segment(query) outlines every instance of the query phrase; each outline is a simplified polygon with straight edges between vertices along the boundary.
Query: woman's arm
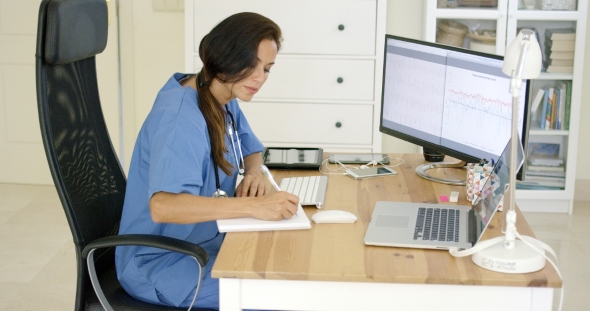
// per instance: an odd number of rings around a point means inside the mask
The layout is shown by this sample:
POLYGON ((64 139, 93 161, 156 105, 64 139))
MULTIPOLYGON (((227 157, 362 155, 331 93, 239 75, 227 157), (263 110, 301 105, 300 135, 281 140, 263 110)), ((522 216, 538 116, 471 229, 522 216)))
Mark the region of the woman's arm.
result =
POLYGON ((184 224, 231 218, 250 217, 267 220, 280 220, 284 218, 290 218, 296 213, 299 200, 296 196, 283 191, 270 194, 270 188, 260 169, 262 162, 261 153, 254 153, 244 158, 245 172, 244 178, 236 190, 236 198, 214 198, 197 196, 185 193, 177 194, 162 192, 155 193, 149 201, 152 219, 156 222, 184 224))
POLYGON ((221 219, 245 217, 252 217, 265 220, 280 220, 284 218, 291 218, 297 211, 298 201, 298 197, 286 192, 282 191, 259 197, 223 198, 214 198, 197 196, 185 193, 177 194, 162 192, 155 193, 150 200, 150 210, 153 221, 159 223, 173 223, 182 224, 195 223, 221 219))

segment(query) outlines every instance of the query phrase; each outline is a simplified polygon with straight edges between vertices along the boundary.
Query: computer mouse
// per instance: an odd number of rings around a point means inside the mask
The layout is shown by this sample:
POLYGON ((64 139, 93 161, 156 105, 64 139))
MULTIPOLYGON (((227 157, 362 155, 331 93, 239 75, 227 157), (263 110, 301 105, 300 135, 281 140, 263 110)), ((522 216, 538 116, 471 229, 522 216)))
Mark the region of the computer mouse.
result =
POLYGON ((326 210, 324 211, 319 211, 312 215, 312 220, 316 223, 353 223, 357 220, 357 216, 352 213, 346 211, 340 210, 326 210))

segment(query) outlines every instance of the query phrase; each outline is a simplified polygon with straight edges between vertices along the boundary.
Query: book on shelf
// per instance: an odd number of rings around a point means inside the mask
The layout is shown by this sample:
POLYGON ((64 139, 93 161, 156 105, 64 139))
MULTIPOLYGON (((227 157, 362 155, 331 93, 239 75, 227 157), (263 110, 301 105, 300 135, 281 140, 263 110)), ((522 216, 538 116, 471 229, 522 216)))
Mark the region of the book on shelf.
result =
POLYGON ((552 51, 549 49, 545 49, 545 57, 546 59, 550 59, 557 60, 557 59, 564 60, 573 60, 574 58, 574 52, 572 51, 552 51))
POLYGON ((534 142, 529 142, 528 147, 528 157, 534 155, 542 157, 555 158, 559 158, 560 148, 560 143, 534 142))
POLYGON ((553 177, 548 177, 534 176, 526 175, 524 180, 521 182, 526 183, 533 184, 552 187, 561 187, 561 188, 565 187, 565 178, 553 177))
POLYGON ((527 152, 528 154, 527 158, 529 166, 551 166, 555 167, 559 166, 563 166, 564 163, 562 158, 560 158, 560 144, 558 143, 532 142, 528 144, 528 148, 527 152))
POLYGON ((548 58, 546 62, 544 63, 548 66, 573 66, 574 64, 574 63, 573 59, 556 59, 548 58))
POLYGON ((575 49, 575 40, 551 40, 546 38, 545 41, 545 48, 547 48, 551 51, 574 51, 575 49))
POLYGON ((543 87, 544 94, 543 95, 543 104, 541 107, 541 115, 539 119, 539 128, 543 130, 546 129, 545 124, 547 121, 547 113, 549 102, 549 97, 551 97, 550 93, 553 93, 553 88, 547 87, 543 87))
POLYGON ((565 130, 569 130, 570 124, 571 103, 572 85, 572 81, 570 80, 564 80, 563 82, 565 83, 566 87, 565 107, 564 112, 564 124, 563 129, 565 130))
POLYGON ((529 163, 526 168, 527 169, 527 173, 530 172, 565 172, 565 170, 564 166, 553 166, 535 165, 531 164, 529 160, 529 163))
POLYGON ((557 178, 565 178, 565 172, 549 171, 533 171, 527 170, 525 173, 525 180, 531 180, 530 178, 536 177, 557 178))
POLYGON ((574 40, 576 35, 576 31, 572 28, 547 28, 545 31, 545 37, 551 40, 574 40))
POLYGON ((571 96, 572 80, 557 80, 555 85, 542 87, 538 92, 531 104, 532 114, 532 120, 538 120, 540 129, 569 130, 570 115, 571 107, 571 96), (537 96, 543 92, 542 99, 537 96))
POLYGON ((542 87, 539 91, 537 95, 541 94, 541 89, 544 93, 540 104, 537 102, 539 99, 536 95, 532 103, 532 120, 539 120, 539 129, 556 130, 569 130, 569 125, 571 106, 571 92, 572 82, 569 80, 557 80, 555 85, 542 87))
POLYGON ((555 104, 555 95, 554 88, 549 86, 548 90, 547 103, 545 115, 544 126, 543 128, 547 130, 551 129, 553 115, 553 108, 555 104))
POLYGON ((532 155, 528 157, 529 161, 532 165, 547 166, 562 166, 564 162, 563 163, 563 159, 536 155, 532 155))
POLYGON ((571 66, 563 66, 551 65, 547 65, 545 71, 548 73, 573 73, 573 65, 571 66))
POLYGON ((550 129, 558 129, 559 120, 559 114, 560 106, 559 108, 560 102, 560 92, 559 88, 555 87, 554 88, 553 101, 550 129))
POLYGON ((516 189, 529 190, 562 190, 566 187, 564 186, 566 185, 560 186, 547 185, 539 182, 531 181, 518 181, 516 185, 516 189))
POLYGON ((556 86, 559 90, 559 99, 558 120, 558 124, 556 128, 556 129, 563 130, 564 128, 565 113, 565 109, 567 98, 567 84, 563 81, 560 80, 556 81, 556 86))

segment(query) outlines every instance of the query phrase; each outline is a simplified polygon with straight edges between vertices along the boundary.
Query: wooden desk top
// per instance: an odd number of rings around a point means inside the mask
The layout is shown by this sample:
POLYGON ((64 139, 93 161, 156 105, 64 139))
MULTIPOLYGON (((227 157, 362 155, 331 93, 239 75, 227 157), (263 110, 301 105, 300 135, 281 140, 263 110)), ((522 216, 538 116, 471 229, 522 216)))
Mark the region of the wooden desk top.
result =
MULTIPOLYGON (((415 167, 424 163, 422 154, 390 154, 390 156, 404 159, 404 163, 395 168, 398 175, 356 180, 344 175, 329 175, 327 194, 323 210, 337 209, 350 211, 358 216, 358 220, 352 224, 313 224, 310 230, 228 233, 212 270, 212 277, 221 278, 275 279, 330 281, 373 282, 424 284, 458 284, 504 286, 561 287, 562 282, 551 264, 547 263, 544 269, 530 274, 504 274, 480 268, 472 262, 471 257, 455 258, 446 251, 374 246, 366 246, 363 240, 376 201, 397 201, 437 203, 440 195, 448 195, 453 190, 460 192, 458 205, 469 205, 465 197, 465 187, 445 185, 428 181, 417 176, 414 171, 415 167)), ((284 171, 278 170, 273 175, 278 182, 285 176, 322 175, 316 170, 284 171)), ((457 169, 436 169, 433 176, 457 179, 464 178, 465 171, 457 169)), ((500 235, 502 212, 496 214, 484 238, 488 239, 500 235)), ((531 229, 519 210, 517 226, 522 235, 534 236, 531 229)), ((303 207, 310 220, 313 214, 318 211, 315 207, 303 207)))

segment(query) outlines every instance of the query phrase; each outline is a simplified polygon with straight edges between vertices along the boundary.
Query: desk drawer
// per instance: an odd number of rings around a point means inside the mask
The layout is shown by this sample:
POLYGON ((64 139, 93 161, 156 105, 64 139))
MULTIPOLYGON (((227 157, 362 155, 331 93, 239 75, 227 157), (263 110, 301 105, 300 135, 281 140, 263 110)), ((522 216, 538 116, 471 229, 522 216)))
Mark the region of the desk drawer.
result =
POLYGON ((200 0, 195 2, 194 13, 194 20, 195 42, 194 51, 198 54, 198 47, 201 40, 216 24, 232 14, 240 12, 257 12, 271 19, 281 27, 284 39, 281 53, 290 54, 356 55, 375 55, 376 0, 300 0, 296 1, 280 0, 200 0))
POLYGON ((252 128, 259 139, 265 143, 313 143, 336 144, 372 144, 372 128, 373 106, 369 105, 308 104, 245 102, 241 102, 240 107, 244 112, 252 128))
POLYGON ((305 99, 328 100, 364 100, 369 101, 374 99, 374 78, 375 62, 371 60, 353 60, 309 58, 282 58, 278 57, 265 84, 255 96, 254 99, 305 99))

